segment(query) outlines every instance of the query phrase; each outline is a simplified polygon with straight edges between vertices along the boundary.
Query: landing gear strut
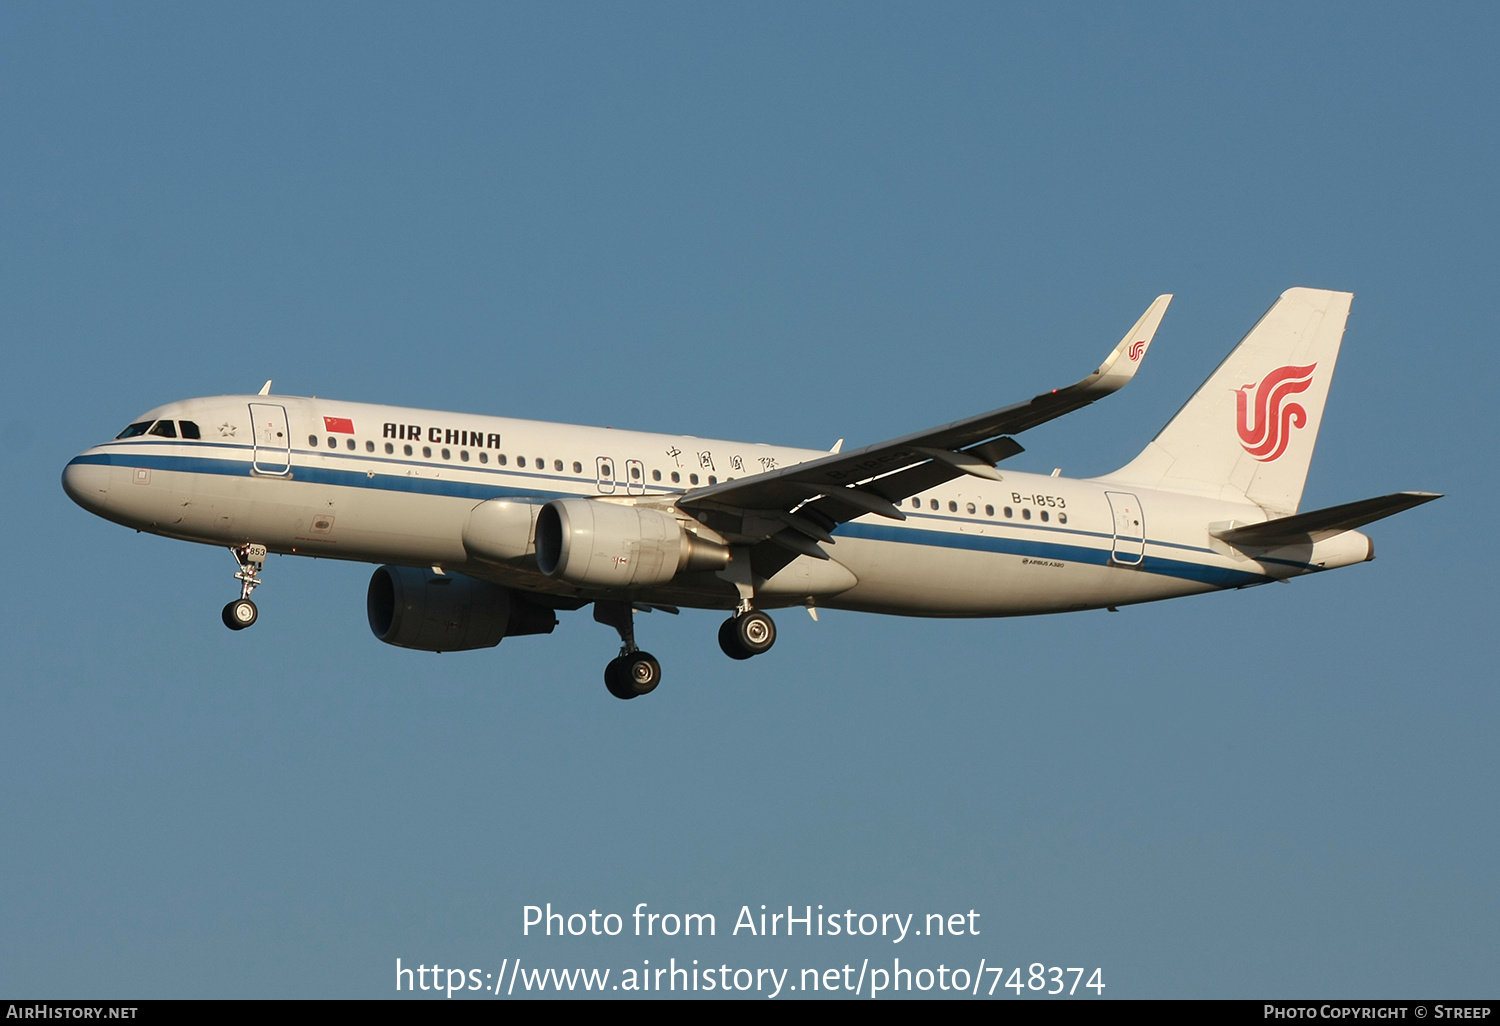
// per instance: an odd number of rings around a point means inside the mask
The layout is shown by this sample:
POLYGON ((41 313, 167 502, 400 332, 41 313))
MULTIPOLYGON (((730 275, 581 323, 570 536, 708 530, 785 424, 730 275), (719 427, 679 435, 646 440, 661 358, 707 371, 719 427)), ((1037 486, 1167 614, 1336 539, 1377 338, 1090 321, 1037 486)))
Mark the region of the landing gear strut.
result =
POLYGON ((265 545, 246 544, 229 547, 239 566, 239 570, 234 577, 241 582, 241 597, 225 606, 222 612, 223 623, 231 630, 242 630, 254 624, 258 617, 258 609, 249 596, 260 583, 259 573, 264 563, 267 552, 265 545))
POLYGON ((737 660, 744 660, 768 651, 776 641, 776 628, 771 618, 763 612, 749 608, 742 608, 722 624, 718 633, 719 644, 726 655, 737 660))
POLYGON ((659 662, 650 654, 639 650, 635 643, 633 625, 633 605, 628 602, 596 601, 594 605, 594 620, 616 628, 621 638, 621 654, 607 664, 604 675, 606 686, 610 693, 619 699, 626 700, 650 693, 660 683, 662 672, 659 662))

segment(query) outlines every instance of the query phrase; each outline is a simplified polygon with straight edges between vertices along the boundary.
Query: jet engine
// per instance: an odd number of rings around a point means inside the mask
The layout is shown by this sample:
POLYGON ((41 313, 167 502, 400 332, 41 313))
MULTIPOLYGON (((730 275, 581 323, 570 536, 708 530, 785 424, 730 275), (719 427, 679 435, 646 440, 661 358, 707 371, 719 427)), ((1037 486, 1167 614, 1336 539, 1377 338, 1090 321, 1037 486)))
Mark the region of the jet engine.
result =
POLYGON ((463 544, 470 555, 481 559, 503 563, 522 560, 534 554, 535 524, 542 505, 524 498, 496 498, 481 503, 472 510, 463 531, 463 544))
POLYGON ((511 590, 461 574, 436 574, 430 570, 387 565, 374 571, 367 590, 367 613, 371 630, 379 640, 399 647, 438 652, 467 650, 494 646, 507 636, 551 633, 557 622, 553 610, 511 590))
POLYGON ((590 587, 639 587, 662 584, 682 572, 723 569, 731 557, 727 547, 691 534, 674 516, 654 509, 590 499, 570 498, 550 501, 539 512, 536 525, 536 553, 538 568, 547 576, 590 587))

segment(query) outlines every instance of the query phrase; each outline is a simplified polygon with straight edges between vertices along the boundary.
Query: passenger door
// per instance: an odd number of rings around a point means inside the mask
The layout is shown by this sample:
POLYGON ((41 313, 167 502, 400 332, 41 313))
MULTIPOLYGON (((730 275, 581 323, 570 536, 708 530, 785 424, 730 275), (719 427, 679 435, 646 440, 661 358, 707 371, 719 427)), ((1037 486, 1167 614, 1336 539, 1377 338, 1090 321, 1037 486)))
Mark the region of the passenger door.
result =
POLYGON ((1114 539, 1112 559, 1117 564, 1128 566, 1138 566, 1143 562, 1145 537, 1144 518, 1138 498, 1134 494, 1119 492, 1106 492, 1114 518, 1114 539))
POLYGON ((273 476, 287 476, 290 471, 290 436, 286 408, 280 405, 250 403, 249 408, 253 429, 253 468, 256 473, 273 476))

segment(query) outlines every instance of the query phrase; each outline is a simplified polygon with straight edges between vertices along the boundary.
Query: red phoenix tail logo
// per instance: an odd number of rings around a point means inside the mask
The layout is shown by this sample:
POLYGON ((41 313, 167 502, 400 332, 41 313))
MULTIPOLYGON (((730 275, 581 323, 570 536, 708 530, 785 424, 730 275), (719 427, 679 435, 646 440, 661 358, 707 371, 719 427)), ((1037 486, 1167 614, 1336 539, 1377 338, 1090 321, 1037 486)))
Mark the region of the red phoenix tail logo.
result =
POLYGON ((1304 427, 1308 418, 1304 407, 1298 403, 1286 401, 1288 397, 1307 390, 1311 386, 1316 364, 1301 367, 1285 366, 1272 371, 1265 376, 1259 385, 1247 384, 1238 389, 1236 395, 1239 435, 1243 448, 1258 461, 1269 462, 1278 459, 1285 451, 1289 443, 1291 429, 1304 427), (1250 406, 1249 390, 1254 390, 1254 413, 1252 422, 1250 406))
POLYGON ((1128 358, 1133 362, 1138 361, 1143 353, 1147 344, 1145 340, 1137 340, 1128 348, 1128 358))

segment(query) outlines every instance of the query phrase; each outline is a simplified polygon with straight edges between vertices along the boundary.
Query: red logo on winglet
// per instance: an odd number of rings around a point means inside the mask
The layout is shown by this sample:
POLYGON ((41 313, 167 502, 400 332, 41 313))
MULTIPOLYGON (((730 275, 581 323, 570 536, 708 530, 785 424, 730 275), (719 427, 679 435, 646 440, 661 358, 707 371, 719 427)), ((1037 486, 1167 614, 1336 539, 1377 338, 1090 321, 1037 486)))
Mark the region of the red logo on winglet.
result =
POLYGON ((1303 406, 1295 402, 1285 402, 1288 397, 1307 390, 1311 386, 1316 364, 1302 367, 1284 366, 1268 373, 1258 385, 1246 384, 1238 389, 1236 395, 1239 436, 1244 450, 1258 461, 1269 462, 1276 460, 1285 452, 1290 440, 1291 429, 1304 427, 1308 417, 1303 406), (1251 420, 1250 399, 1247 390, 1255 391, 1253 421, 1251 420))
POLYGON ((1128 358, 1133 362, 1139 360, 1145 349, 1147 344, 1146 340, 1138 340, 1132 343, 1128 350, 1128 358))

